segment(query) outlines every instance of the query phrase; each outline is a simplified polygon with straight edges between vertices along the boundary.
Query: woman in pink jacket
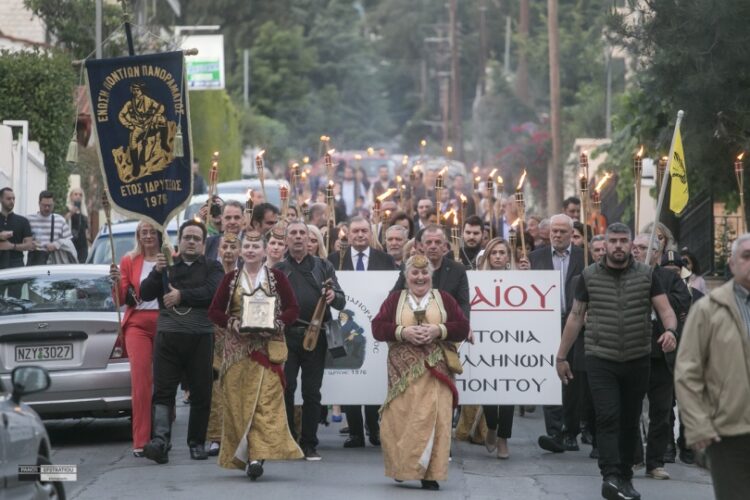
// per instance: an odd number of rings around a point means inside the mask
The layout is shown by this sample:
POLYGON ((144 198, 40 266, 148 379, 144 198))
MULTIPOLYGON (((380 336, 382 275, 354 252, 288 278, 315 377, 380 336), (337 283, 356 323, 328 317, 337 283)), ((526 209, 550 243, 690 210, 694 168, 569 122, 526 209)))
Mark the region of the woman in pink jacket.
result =
POLYGON ((159 308, 157 300, 145 302, 140 299, 140 283, 150 272, 154 266, 161 247, 161 234, 148 222, 139 222, 136 231, 136 247, 123 257, 119 267, 112 264, 110 274, 114 284, 113 292, 118 292, 120 304, 128 304, 123 318, 122 329, 124 335, 126 356, 129 357, 131 376, 133 456, 143 457, 143 447, 151 439, 151 406, 153 377, 152 372, 152 358, 159 308))

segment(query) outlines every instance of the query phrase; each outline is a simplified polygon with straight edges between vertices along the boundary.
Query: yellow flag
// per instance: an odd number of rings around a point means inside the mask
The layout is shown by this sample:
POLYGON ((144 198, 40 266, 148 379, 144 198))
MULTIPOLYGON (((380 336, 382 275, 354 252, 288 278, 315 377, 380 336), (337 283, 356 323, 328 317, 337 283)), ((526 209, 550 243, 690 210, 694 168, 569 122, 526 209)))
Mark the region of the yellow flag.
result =
POLYGON ((686 166, 683 147, 680 130, 675 130, 673 155, 669 163, 669 172, 671 181, 670 202, 669 208, 677 215, 684 209, 688 202, 689 196, 686 166))

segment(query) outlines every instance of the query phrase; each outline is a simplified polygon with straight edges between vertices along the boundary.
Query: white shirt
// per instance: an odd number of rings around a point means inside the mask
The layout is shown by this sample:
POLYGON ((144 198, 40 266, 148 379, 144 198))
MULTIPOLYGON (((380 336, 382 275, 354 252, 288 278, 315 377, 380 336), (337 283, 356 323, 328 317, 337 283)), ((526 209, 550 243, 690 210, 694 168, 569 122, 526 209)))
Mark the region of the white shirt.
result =
MULTIPOLYGON (((370 248, 369 246, 362 251, 362 259, 365 270, 368 270, 368 265, 370 252, 370 248)), ((359 252, 352 247, 351 248, 351 253, 352 267, 355 271, 357 268, 357 262, 359 259, 359 252)))
POLYGON ((551 247, 553 268, 560 272, 561 284, 560 291, 561 289, 561 310, 564 314, 566 307, 565 282, 570 259, 572 244, 570 244, 562 253, 558 253, 558 251, 551 247))

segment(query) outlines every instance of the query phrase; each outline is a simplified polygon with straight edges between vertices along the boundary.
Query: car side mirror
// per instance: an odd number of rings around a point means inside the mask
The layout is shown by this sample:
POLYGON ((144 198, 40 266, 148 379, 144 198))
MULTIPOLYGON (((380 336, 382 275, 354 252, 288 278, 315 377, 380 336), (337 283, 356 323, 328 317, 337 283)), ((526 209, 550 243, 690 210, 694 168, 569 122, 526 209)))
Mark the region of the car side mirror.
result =
POLYGON ((11 375, 12 391, 12 400, 15 404, 19 404, 22 397, 31 394, 44 391, 50 387, 51 383, 50 377, 46 369, 38 366, 23 366, 14 368, 11 375))

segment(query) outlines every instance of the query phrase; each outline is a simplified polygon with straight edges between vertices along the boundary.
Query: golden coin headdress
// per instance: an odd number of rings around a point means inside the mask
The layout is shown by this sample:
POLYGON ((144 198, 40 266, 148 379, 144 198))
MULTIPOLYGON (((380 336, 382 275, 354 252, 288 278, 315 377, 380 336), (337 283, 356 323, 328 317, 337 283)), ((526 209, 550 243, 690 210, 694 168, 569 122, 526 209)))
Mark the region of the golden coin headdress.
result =
POLYGON ((246 231, 244 235, 244 240, 253 242, 260 241, 263 239, 261 233, 255 230, 249 230, 251 231, 246 231))
POLYGON ((419 269, 428 268, 429 264, 429 260, 425 256, 421 255, 414 255, 411 259, 411 263, 410 267, 418 268, 419 269))
POLYGON ((270 240, 272 237, 277 239, 284 240, 286 235, 287 224, 283 222, 279 222, 270 229, 267 234, 267 238, 270 240))
POLYGON ((238 236, 234 233, 230 233, 228 232, 223 234, 222 241, 225 243, 235 244, 239 242, 238 236))

